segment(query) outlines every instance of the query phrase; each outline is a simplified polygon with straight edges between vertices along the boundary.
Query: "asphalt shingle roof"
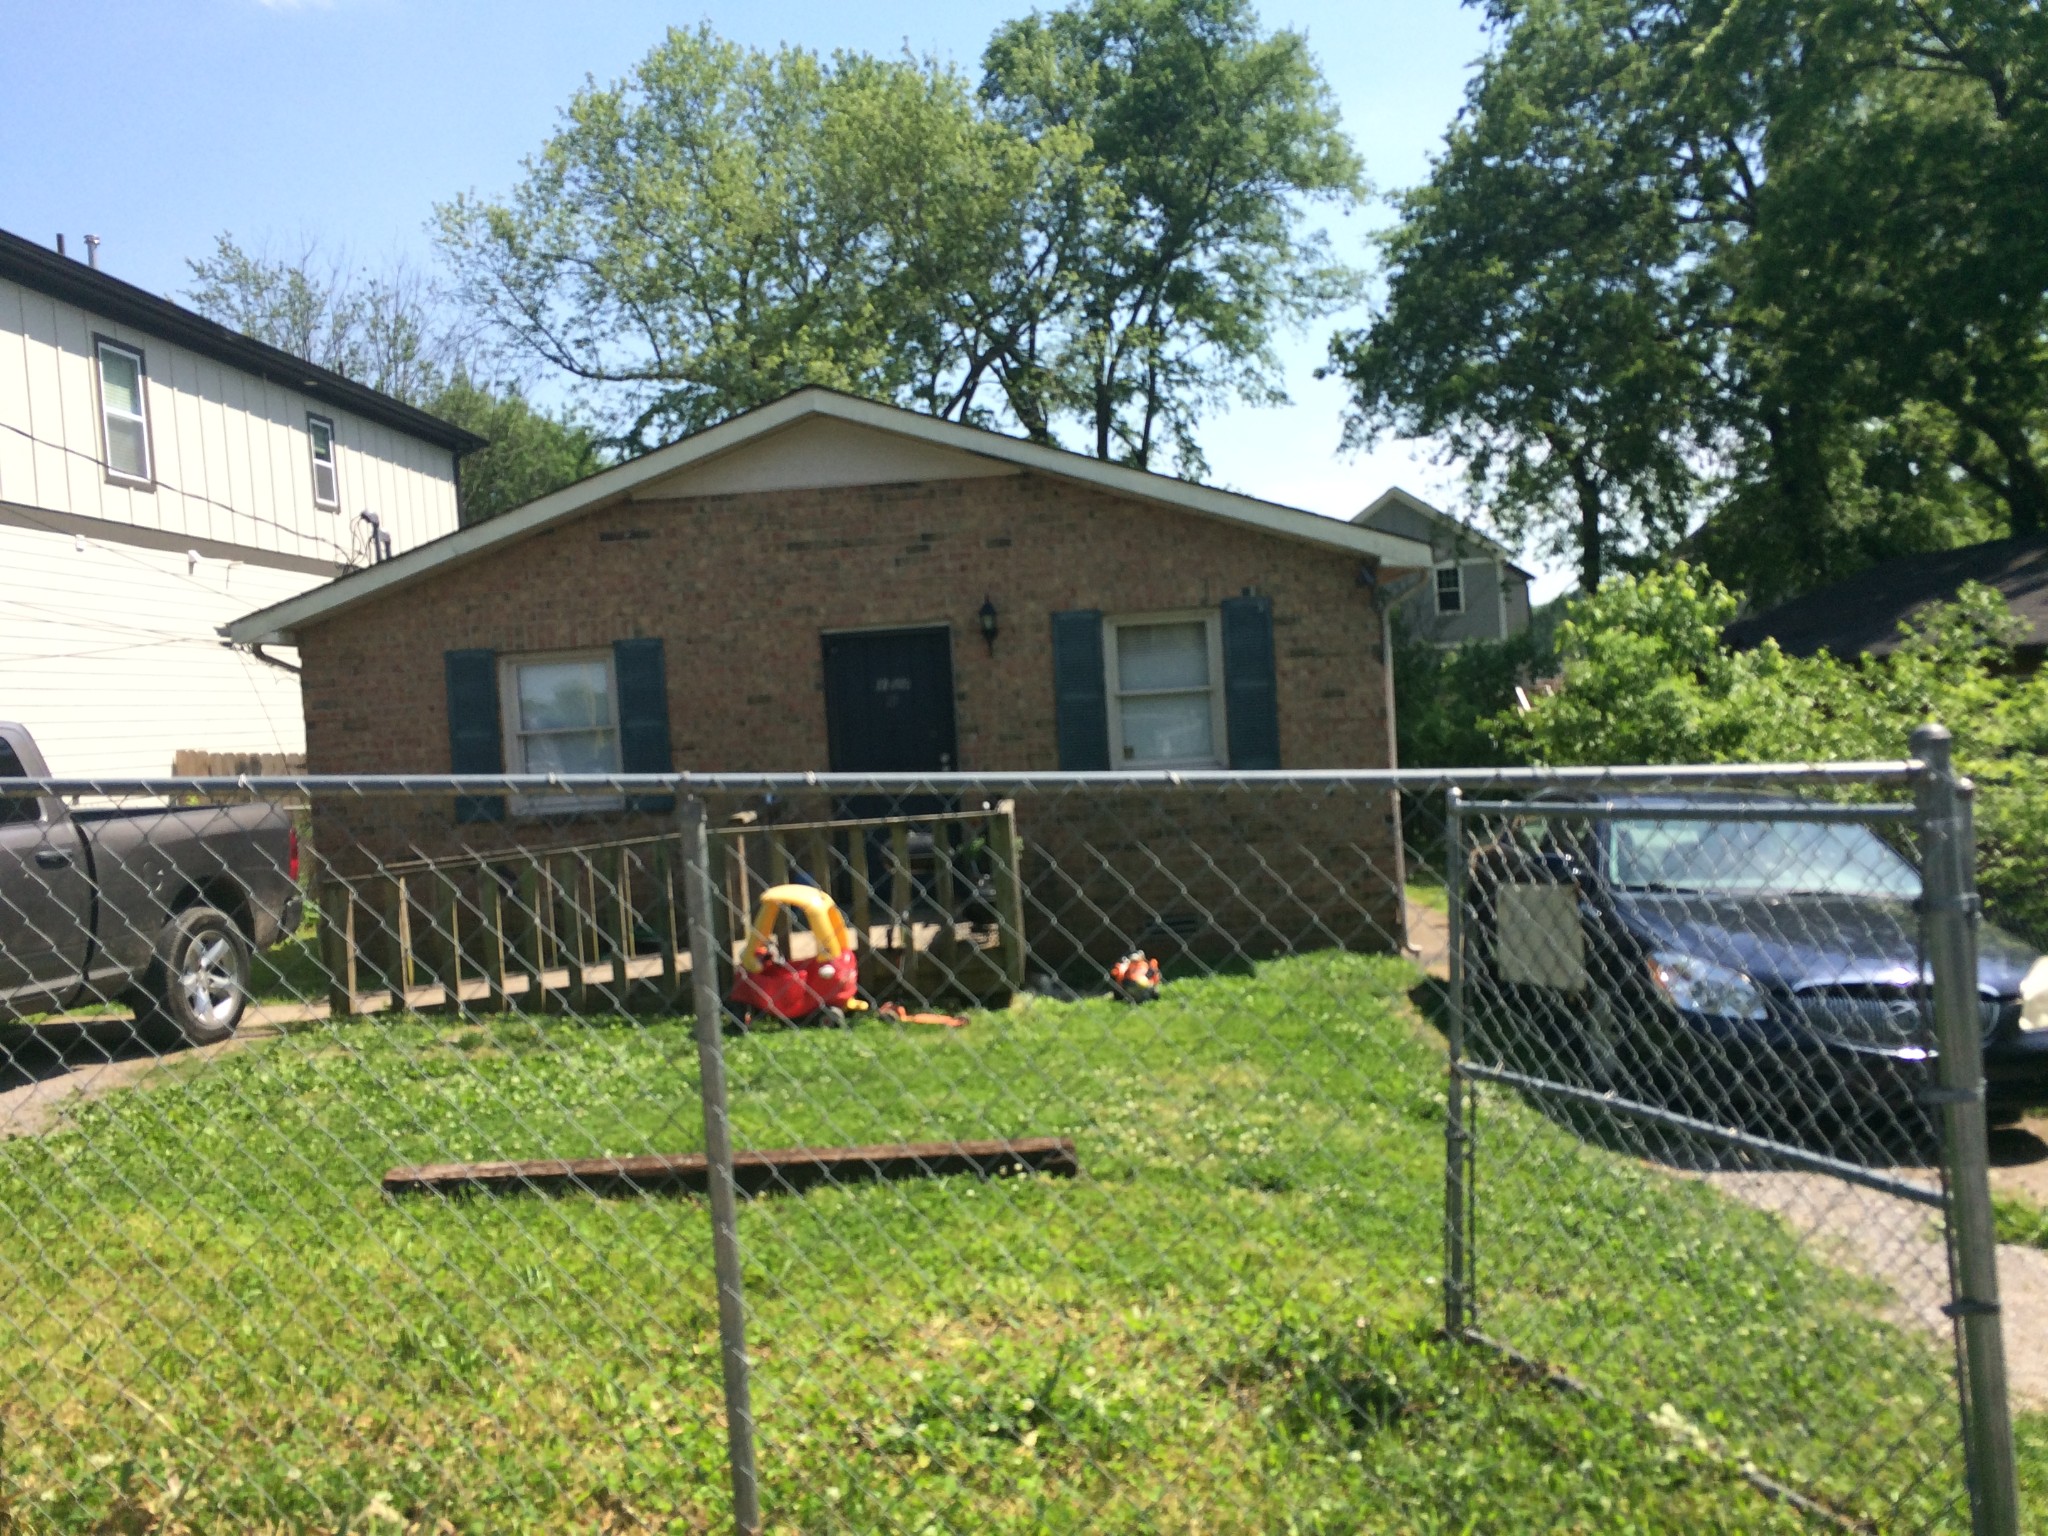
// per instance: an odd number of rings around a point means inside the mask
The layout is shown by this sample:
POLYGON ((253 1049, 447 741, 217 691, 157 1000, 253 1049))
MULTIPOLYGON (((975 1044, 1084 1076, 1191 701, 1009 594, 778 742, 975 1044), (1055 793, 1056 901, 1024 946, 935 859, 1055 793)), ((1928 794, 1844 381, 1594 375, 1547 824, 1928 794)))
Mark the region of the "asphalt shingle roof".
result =
POLYGON ((2003 592, 2013 613, 2030 627, 2023 647, 2048 647, 2048 534, 2036 534, 1895 559, 1727 626, 1723 637, 1736 649, 1750 649, 1773 637, 1787 654, 1804 656, 1826 651, 1848 660, 1864 653, 1883 656, 1898 646, 1900 624, 1926 605, 1952 599, 1964 582, 1977 581, 2003 592))

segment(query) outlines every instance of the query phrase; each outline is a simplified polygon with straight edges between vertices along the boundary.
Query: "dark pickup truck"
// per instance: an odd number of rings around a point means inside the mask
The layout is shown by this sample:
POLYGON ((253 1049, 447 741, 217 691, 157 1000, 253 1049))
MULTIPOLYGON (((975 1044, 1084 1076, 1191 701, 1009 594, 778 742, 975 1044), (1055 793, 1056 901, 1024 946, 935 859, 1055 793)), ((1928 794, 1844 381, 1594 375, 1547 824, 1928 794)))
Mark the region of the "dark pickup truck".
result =
POLYGON ((232 1035, 246 1006, 253 955, 296 928, 301 912, 296 831, 287 812, 266 803, 73 811, 59 796, 7 791, 7 781, 46 776, 45 763, 26 729, 0 722, 0 1020, 17 1021, 84 1003, 128 999, 142 1022, 200 1045, 232 1035))

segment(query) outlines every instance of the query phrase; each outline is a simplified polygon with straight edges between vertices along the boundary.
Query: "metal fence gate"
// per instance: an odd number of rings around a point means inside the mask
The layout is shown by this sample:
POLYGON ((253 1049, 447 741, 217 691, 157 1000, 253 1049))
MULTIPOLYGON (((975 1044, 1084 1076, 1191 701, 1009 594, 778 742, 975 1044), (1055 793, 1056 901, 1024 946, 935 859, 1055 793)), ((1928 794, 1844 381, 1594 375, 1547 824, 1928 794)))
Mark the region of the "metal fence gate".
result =
POLYGON ((1980 994, 1969 794, 1950 770, 1946 733, 1922 732, 1906 779, 1889 787, 1860 773, 1764 773, 1731 790, 1724 770, 1491 799, 1449 790, 1449 999, 1444 1307, 1446 1333, 1490 1349, 1619 1414, 1620 1432, 1653 1431, 1817 1522, 1845 1529, 1932 1530, 1969 1520, 1976 1532, 2019 1531, 1988 1175, 1983 1041, 2014 1029, 2019 1002, 1980 994), (1849 1335, 1881 1332, 1918 1313, 1953 1322, 1953 1360, 1920 1338, 1886 1350, 1884 1391, 1866 1391, 1873 1358, 1849 1335), (1732 1203, 1755 1207, 1733 1265, 1729 1231, 1700 1224, 1732 1203), (1613 1234, 1626 1234, 1622 1267, 1588 1265, 1613 1234), (1654 1317, 1672 1347, 1643 1351, 1644 1328, 1616 1329, 1654 1317))
POLYGON ((0 1221, 0 1531, 1019 1531, 2017 1529, 1988 1219, 1967 808, 1930 737, 1920 766, 1608 772, 317 779, 0 785, 0 1221), (1793 986, 1736 940, 1845 961, 1793 986), (1967 1391, 1936 1345, 1954 1318, 1967 1391))

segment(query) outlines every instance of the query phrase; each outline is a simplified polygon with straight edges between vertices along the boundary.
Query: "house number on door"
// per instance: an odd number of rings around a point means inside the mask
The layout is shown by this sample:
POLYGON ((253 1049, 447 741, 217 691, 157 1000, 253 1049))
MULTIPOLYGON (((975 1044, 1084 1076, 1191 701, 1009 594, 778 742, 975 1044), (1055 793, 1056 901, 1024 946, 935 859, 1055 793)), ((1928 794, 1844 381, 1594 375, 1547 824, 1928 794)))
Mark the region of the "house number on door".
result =
POLYGON ((874 691, 878 693, 901 692, 911 691, 913 687, 912 678, 900 676, 898 677, 877 677, 874 683, 874 691))

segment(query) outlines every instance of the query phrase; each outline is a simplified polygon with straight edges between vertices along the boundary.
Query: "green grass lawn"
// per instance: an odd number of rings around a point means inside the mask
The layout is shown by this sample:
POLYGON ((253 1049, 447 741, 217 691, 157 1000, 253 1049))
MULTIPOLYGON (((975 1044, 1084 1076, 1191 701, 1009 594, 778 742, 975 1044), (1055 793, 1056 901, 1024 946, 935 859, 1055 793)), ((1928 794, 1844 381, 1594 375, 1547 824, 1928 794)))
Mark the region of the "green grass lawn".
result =
MULTIPOLYGON (((1592 1380, 1600 1401, 1561 1392, 1475 1348, 1438 1342, 1443 1058, 1408 994, 1419 974, 1403 962, 1324 954, 1170 988, 1155 1007, 1036 1003, 949 1032, 911 1027, 759 1033, 728 1042, 733 1119, 742 1146, 1070 1133, 1083 1177, 934 1181, 757 1199, 741 1207, 765 1508, 774 1531, 1743 1532, 1807 1528, 1718 1467, 1716 1457, 1752 1460, 1848 1510, 1959 1529, 1940 1351, 1877 1320, 1874 1289, 1803 1259, 1776 1220, 1583 1142, 1507 1099, 1483 1106, 1482 1325, 1592 1380)), ((80 1108, 64 1132, 0 1144, 1 1531, 697 1531, 727 1528, 717 1340, 705 1206, 684 1197, 385 1199, 376 1178, 394 1162, 694 1149, 701 1141, 689 1023, 502 1019, 315 1024, 80 1108)), ((2048 1510, 2048 1440, 2022 1424, 2030 1498, 2048 1510)))
POLYGON ((2048 1249, 2048 1210, 2031 1200, 2016 1195, 1994 1198, 1994 1213, 1998 1241, 2048 1249))
POLYGON ((1446 888, 1432 871, 1421 871, 1413 873, 1406 888, 1407 900, 1441 914, 1448 914, 1448 894, 1446 888))

